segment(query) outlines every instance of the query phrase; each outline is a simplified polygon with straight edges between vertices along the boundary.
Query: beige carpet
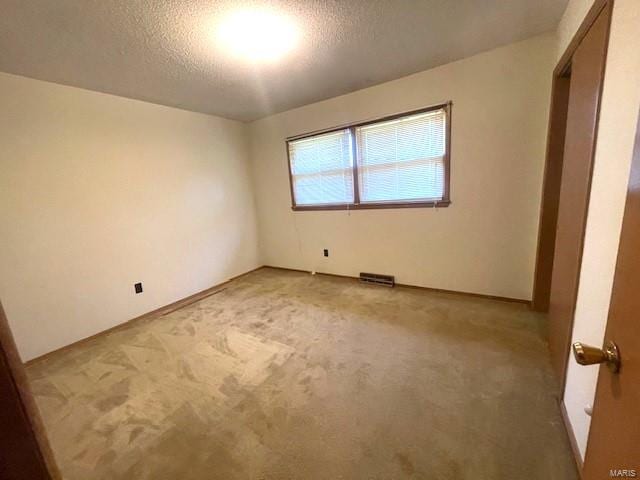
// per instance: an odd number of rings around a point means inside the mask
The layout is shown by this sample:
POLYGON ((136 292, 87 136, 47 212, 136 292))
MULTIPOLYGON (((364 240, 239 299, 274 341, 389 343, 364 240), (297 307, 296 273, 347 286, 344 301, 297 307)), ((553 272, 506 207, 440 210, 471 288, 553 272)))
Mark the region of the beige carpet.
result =
POLYGON ((552 378, 543 332, 543 319, 520 305, 410 289, 367 286, 348 279, 264 269, 232 282, 221 292, 164 316, 135 323, 127 328, 80 345, 30 366, 27 370, 57 458, 66 480, 171 479, 489 479, 564 480, 577 478, 552 389, 552 378))

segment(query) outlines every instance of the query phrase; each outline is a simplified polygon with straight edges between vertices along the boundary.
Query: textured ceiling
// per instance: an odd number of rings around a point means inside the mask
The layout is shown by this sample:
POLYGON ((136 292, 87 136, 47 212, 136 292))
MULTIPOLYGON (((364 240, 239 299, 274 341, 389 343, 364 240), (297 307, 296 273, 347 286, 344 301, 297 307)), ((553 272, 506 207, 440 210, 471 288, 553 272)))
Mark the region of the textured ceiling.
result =
POLYGON ((198 0, 0 0, 0 71, 21 75, 220 116, 247 121, 407 75, 554 29, 568 0, 285 0, 265 2, 198 0), (302 31, 301 44, 292 52, 275 64, 253 65, 229 55, 217 47, 214 33, 217 20, 234 9, 257 4, 266 5, 291 17, 302 31))

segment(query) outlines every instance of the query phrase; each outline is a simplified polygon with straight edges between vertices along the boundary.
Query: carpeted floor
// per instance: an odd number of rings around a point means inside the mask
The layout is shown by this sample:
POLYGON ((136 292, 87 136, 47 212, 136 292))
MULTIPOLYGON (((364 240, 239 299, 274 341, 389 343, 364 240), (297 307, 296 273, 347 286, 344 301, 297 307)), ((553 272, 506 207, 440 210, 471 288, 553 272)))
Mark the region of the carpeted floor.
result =
POLYGON ((262 269, 230 283, 224 290, 201 301, 155 319, 145 320, 59 353, 30 366, 27 370, 59 464, 67 480, 110 479, 188 480, 193 479, 483 479, 573 480, 577 477, 552 388, 553 381, 543 334, 543 319, 522 305, 409 289, 360 285, 353 280, 268 269, 262 269))

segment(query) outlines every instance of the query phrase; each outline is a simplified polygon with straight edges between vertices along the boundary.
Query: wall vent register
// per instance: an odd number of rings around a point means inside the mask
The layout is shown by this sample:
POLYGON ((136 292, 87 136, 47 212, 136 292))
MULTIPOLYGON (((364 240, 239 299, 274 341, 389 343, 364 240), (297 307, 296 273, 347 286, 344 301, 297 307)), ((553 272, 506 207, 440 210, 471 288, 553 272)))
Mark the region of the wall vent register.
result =
POLYGON ((391 275, 387 275, 370 273, 361 273, 359 278, 362 283, 366 283, 380 285, 390 287, 395 287, 395 277, 391 275))

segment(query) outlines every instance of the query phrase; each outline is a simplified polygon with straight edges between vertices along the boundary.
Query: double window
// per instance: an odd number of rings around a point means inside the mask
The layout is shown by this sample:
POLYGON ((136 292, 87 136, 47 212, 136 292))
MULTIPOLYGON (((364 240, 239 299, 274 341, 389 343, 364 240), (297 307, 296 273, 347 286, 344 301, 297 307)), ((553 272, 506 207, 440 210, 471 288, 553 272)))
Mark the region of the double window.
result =
POLYGON ((303 210, 380 208, 434 206, 447 206, 449 202, 449 160, 450 104, 445 104, 418 111, 350 126, 334 130, 292 138, 287 141, 293 210, 303 210))

